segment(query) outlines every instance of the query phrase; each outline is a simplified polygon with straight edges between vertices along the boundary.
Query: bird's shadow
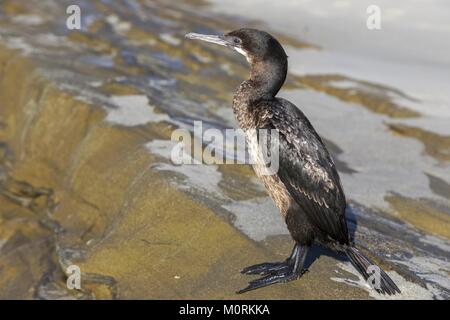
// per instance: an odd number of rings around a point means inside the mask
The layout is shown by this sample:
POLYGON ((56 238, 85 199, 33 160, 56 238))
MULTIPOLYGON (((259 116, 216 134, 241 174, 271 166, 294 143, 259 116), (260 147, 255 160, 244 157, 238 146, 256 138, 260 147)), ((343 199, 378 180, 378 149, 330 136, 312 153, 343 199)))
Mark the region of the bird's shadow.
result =
POLYGON ((347 261, 347 258, 342 254, 340 254, 322 246, 316 245, 312 245, 308 252, 305 262, 304 267, 304 269, 309 269, 314 262, 322 255, 331 257, 339 261, 347 261))
MULTIPOLYGON (((307 269, 313 264, 316 259, 323 255, 331 257, 339 261, 348 261, 348 258, 344 255, 336 252, 328 248, 318 245, 313 245, 308 252, 305 262, 304 268, 307 269)), ((356 217, 351 207, 347 205, 346 212, 346 217, 349 234, 353 241, 357 227, 357 222, 356 217)))

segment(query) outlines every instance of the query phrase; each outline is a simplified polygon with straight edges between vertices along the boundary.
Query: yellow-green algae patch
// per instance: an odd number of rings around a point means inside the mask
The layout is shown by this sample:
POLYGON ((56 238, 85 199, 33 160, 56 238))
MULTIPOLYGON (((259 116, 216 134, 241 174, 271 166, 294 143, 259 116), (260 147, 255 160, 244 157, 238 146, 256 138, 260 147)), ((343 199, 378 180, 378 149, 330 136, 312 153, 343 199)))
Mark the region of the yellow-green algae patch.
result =
POLYGON ((289 75, 285 88, 287 89, 308 88, 328 94, 346 102, 355 103, 363 106, 373 112, 383 114, 395 118, 411 118, 420 117, 419 113, 397 103, 387 94, 391 92, 403 97, 405 96, 396 90, 388 87, 339 75, 329 74, 331 75, 306 75, 302 76, 294 75, 289 75), (355 87, 347 88, 339 87, 336 83, 342 82, 351 81, 355 87), (369 88, 372 90, 367 90, 369 88))
POLYGON ((402 136, 414 138, 418 140, 424 144, 425 150, 424 148, 425 153, 434 158, 441 161, 450 161, 450 136, 446 136, 442 135, 422 129, 417 127, 399 124, 388 124, 388 127, 395 133, 402 136))
POLYGON ((128 85, 127 85, 115 82, 110 82, 103 84, 100 88, 100 90, 106 94, 111 95, 137 95, 142 93, 136 88, 128 85))
POLYGON ((30 9, 29 6, 27 6, 17 1, 11 0, 5 0, 3 4, 2 5, 2 11, 11 16, 29 13, 30 9))
POLYGON ((445 209, 438 206, 429 201, 404 197, 397 195, 390 195, 385 197, 385 200, 389 203, 395 214, 405 221, 412 224, 417 228, 431 234, 450 239, 450 208, 445 209))

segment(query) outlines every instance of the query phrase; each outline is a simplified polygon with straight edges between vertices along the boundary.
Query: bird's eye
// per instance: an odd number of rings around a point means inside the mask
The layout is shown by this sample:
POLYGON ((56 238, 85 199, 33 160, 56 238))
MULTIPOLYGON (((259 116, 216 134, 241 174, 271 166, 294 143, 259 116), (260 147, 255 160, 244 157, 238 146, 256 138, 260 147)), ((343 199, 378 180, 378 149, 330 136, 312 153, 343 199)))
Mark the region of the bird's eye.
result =
POLYGON ((240 38, 234 38, 233 40, 234 44, 241 44, 241 42, 242 42, 240 38))

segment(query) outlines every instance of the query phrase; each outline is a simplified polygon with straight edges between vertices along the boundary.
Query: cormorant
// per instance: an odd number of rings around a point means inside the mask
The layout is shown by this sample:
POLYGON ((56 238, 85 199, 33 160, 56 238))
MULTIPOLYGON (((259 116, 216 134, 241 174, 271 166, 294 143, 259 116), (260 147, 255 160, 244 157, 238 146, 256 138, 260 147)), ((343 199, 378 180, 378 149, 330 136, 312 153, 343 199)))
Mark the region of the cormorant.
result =
MULTIPOLYGON (((236 91, 233 100, 233 110, 240 127, 247 133, 251 130, 268 129, 276 129, 279 133, 279 169, 274 175, 268 175, 261 173, 265 164, 260 162, 252 165, 256 174, 263 182, 269 194, 276 204, 295 243, 293 250, 289 258, 282 262, 262 263, 244 268, 240 273, 247 274, 260 274, 264 277, 249 282, 248 286, 237 293, 241 293, 277 283, 291 281, 299 278, 304 272, 305 259, 309 248, 314 243, 330 248, 335 251, 345 253, 353 265, 366 280, 373 279, 376 285, 372 285, 377 292, 390 295, 401 291, 386 273, 356 248, 349 236, 345 215, 346 200, 336 167, 327 149, 306 116, 292 103, 276 96, 285 81, 288 65, 286 53, 278 41, 266 32, 244 27, 221 36, 192 33, 187 34, 186 38, 202 40, 231 48, 244 55, 251 66, 250 79, 243 82, 236 91), (377 275, 377 269, 379 275, 378 279, 371 277, 377 275)), ((257 154, 253 154, 254 159, 260 159, 257 154)), ((258 148, 251 148, 253 153, 258 148)))

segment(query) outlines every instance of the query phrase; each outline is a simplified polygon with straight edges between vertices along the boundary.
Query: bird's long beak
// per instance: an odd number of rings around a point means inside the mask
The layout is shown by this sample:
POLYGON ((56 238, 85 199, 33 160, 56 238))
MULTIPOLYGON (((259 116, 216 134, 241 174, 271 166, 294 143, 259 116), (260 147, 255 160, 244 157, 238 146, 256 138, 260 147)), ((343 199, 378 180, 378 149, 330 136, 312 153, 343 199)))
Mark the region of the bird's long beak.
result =
POLYGON ((207 42, 213 43, 224 46, 228 46, 230 45, 229 41, 226 40, 224 36, 211 35, 207 35, 195 33, 189 33, 184 36, 189 39, 200 40, 207 42))

